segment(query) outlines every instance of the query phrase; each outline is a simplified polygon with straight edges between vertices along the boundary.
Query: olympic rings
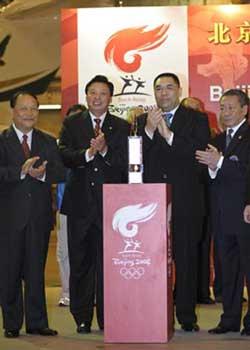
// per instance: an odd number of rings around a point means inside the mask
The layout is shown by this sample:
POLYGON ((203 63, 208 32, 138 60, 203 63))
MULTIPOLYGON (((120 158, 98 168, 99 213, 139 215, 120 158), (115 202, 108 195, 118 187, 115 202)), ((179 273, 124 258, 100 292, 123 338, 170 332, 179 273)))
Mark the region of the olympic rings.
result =
POLYGON ((120 273, 124 278, 128 280, 131 279, 136 279, 136 280, 140 279, 143 275, 145 271, 143 267, 136 268, 134 267, 128 268, 124 267, 120 269, 120 273))

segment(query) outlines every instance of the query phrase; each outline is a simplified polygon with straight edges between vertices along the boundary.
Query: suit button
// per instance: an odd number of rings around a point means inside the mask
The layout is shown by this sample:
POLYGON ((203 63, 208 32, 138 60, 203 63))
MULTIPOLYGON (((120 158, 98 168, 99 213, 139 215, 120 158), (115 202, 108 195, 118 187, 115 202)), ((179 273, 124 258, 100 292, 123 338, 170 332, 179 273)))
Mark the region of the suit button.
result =
POLYGON ((94 171, 97 172, 98 170, 98 168, 94 168, 94 171))
POLYGON ((163 176, 163 179, 167 179, 167 174, 163 174, 162 178, 163 176))
POLYGON ((91 183, 92 188, 95 184, 94 182, 91 182, 91 183))
POLYGON ((31 198, 31 193, 28 193, 28 197, 31 198))

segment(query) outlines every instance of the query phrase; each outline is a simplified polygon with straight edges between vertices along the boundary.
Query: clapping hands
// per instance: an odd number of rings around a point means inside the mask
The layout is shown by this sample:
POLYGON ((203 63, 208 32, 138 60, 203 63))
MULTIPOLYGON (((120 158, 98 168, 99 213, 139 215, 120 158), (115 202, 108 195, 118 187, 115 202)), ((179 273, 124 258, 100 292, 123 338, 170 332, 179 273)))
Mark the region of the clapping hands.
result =
POLYGON ((33 156, 35 157, 28 158, 24 163, 22 167, 21 173, 24 175, 29 175, 34 178, 40 179, 41 178, 45 175, 46 169, 47 161, 43 161, 43 162, 40 166, 36 167, 34 167, 35 163, 41 158, 38 156, 33 156))

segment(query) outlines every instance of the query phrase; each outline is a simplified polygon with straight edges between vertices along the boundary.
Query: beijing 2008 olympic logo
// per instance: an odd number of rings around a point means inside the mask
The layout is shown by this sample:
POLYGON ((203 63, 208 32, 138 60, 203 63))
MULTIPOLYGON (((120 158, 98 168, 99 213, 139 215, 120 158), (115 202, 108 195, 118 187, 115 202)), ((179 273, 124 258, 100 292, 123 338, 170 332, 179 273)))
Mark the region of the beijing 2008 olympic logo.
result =
POLYGON ((151 264, 151 258, 145 258, 142 248, 142 241, 135 238, 137 236, 139 228, 139 223, 149 221, 155 215, 158 204, 157 203, 153 203, 143 206, 140 202, 140 204, 131 205, 120 208, 114 214, 112 222, 113 231, 120 233, 123 239, 123 249, 118 252, 118 257, 112 259, 114 265, 120 266, 120 275, 127 280, 139 280, 145 273, 145 267, 151 264))

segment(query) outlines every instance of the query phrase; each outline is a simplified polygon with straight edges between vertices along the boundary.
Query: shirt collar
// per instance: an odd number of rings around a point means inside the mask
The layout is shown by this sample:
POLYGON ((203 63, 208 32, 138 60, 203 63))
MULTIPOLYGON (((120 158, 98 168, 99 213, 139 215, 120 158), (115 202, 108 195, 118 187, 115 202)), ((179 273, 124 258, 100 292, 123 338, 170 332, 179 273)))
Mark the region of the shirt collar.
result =
POLYGON ((173 117, 179 107, 179 105, 178 105, 172 110, 168 112, 173 114, 173 117))
POLYGON ((239 124, 233 127, 228 127, 226 130, 226 134, 230 133, 229 132, 229 129, 232 129, 233 131, 231 134, 232 138, 234 135, 240 127, 246 120, 247 119, 243 119, 239 124))
MULTIPOLYGON (((101 120, 100 127, 102 127, 104 120, 107 114, 107 112, 106 112, 99 117, 98 118, 99 119, 101 120)), ((91 115, 92 124, 95 125, 95 123, 94 119, 97 119, 97 117, 92 113, 89 111, 90 117, 91 115)))
MULTIPOLYGON (((179 106, 178 104, 175 108, 167 112, 163 112, 166 113, 171 113, 173 117, 176 111, 179 107, 179 106)), ((171 119, 172 119, 172 118, 171 117, 171 119)))
POLYGON ((24 134, 27 135, 28 139, 27 137, 27 142, 30 143, 31 143, 32 136, 33 130, 33 129, 27 133, 24 133, 18 129, 14 123, 12 125, 15 131, 20 142, 24 141, 23 140, 23 136, 24 134))

